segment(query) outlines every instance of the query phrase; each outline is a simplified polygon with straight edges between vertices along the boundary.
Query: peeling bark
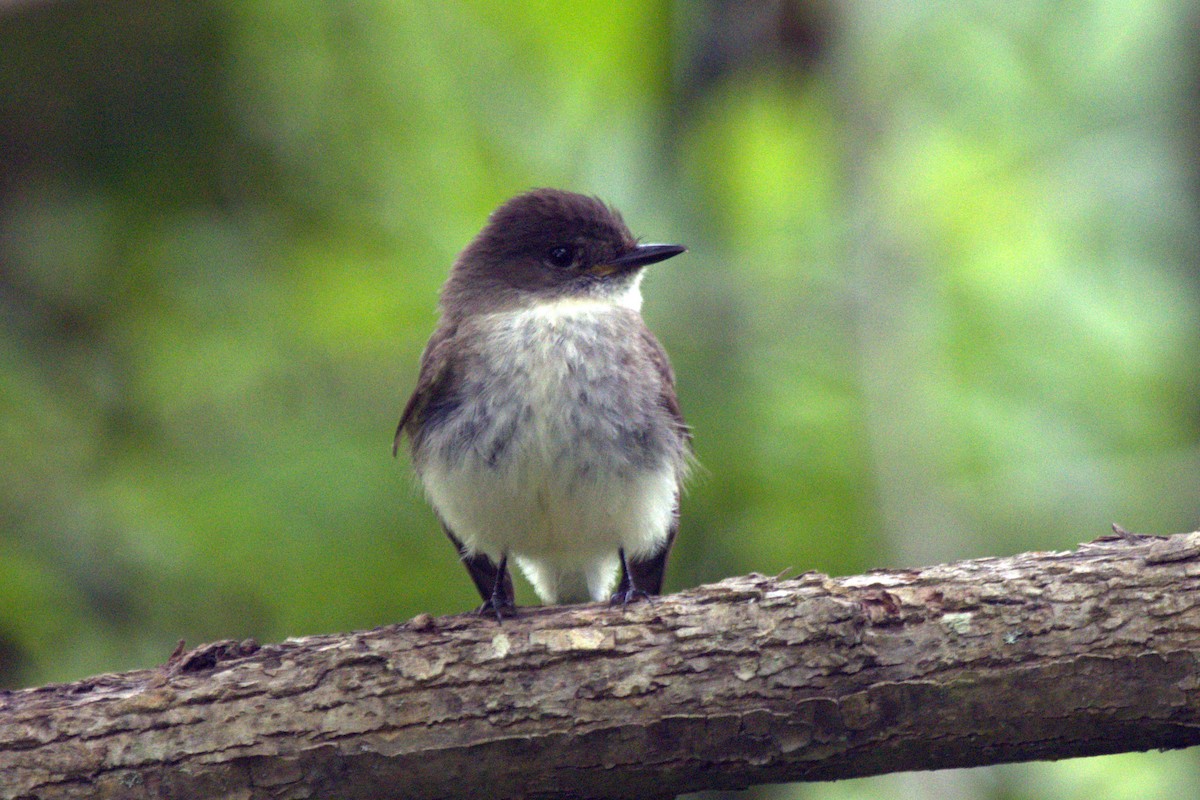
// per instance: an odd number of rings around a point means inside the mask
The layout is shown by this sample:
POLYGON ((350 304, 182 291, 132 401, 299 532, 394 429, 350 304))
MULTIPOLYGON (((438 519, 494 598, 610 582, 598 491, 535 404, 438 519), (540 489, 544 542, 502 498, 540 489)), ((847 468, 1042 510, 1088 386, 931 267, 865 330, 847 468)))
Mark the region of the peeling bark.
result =
POLYGON ((1200 533, 1167 538, 1117 536, 1065 553, 1037 553, 835 579, 813 573, 781 581, 752 574, 622 609, 599 605, 527 609, 505 624, 468 614, 436 619, 428 616, 368 632, 294 639, 277 645, 226 642, 175 655, 164 667, 0 694, 0 798, 214 798, 671 797, 684 791, 782 781, 835 779, 882 773, 1186 746, 1200 743, 1200 533))

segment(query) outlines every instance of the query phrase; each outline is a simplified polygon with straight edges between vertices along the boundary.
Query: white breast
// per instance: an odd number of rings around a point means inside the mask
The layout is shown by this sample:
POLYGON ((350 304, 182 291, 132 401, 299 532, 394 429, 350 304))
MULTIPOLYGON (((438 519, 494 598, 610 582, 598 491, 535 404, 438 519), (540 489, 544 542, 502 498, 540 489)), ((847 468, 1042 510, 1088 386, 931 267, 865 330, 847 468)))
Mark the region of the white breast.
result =
POLYGON ((455 412, 457 425, 432 433, 425 442, 419 470, 428 495, 443 520, 471 552, 482 552, 497 561, 504 553, 514 556, 545 602, 575 602, 606 597, 618 564, 616 551, 622 547, 630 557, 647 556, 663 546, 674 511, 680 464, 675 454, 665 453, 662 458, 629 459, 619 423, 632 401, 627 362, 611 340, 622 328, 618 317, 624 304, 570 301, 490 317, 478 335, 487 337, 478 368, 488 375, 455 412), (454 450, 449 437, 462 436, 466 430, 493 444, 478 450, 454 450))

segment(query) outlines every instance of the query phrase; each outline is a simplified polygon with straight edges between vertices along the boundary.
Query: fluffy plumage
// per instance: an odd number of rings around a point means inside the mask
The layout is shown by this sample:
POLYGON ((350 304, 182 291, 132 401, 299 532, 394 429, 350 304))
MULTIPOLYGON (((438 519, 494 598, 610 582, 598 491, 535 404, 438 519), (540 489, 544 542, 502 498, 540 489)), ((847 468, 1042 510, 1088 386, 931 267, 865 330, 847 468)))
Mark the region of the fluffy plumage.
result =
POLYGON ((415 467, 433 506, 486 602, 497 613, 513 602, 504 567, 511 554, 546 603, 604 599, 622 565, 621 598, 660 591, 666 556, 677 529, 679 488, 687 468, 689 434, 675 396, 674 379, 665 353, 641 320, 641 268, 682 251, 680 247, 637 244, 617 213, 596 199, 554 190, 535 190, 501 206, 456 261, 442 293, 442 319, 424 352, 417 386, 402 415, 395 442, 408 433, 415 467))

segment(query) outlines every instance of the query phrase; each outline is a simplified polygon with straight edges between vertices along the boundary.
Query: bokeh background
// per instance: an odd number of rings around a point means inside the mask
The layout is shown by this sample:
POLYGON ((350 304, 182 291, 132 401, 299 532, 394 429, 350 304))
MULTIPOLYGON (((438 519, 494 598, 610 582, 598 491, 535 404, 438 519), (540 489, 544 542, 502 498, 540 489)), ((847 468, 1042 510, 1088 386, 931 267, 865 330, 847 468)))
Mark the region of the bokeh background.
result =
MULTIPOLYGON (((645 315, 673 358, 702 469, 686 498, 669 590, 743 573, 816 569, 835 574, 1071 546, 1105 533, 1111 521, 1154 534, 1194 529, 1200 512, 1197 248, 1200 236, 1200 4, 1159 0, 1048 2, 511 2, 70 2, 0 0, 0 686, 19 687, 162 663, 176 643, 352 630, 474 607, 476 594, 416 487, 408 460, 390 458, 391 436, 435 316, 436 292, 453 257, 501 200, 535 185, 560 186, 603 196, 647 239, 686 242, 691 253, 650 271, 645 315)), ((1196 753, 1125 756, 754 790, 759 798, 1179 798, 1200 786, 1196 753)))

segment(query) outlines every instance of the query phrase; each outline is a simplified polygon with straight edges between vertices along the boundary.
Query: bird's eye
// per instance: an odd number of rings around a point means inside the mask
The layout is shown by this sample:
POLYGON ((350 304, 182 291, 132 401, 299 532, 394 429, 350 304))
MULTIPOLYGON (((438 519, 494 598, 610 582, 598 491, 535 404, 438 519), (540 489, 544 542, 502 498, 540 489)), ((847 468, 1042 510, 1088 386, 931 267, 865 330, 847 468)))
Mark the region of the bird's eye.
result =
POLYGON ((546 259, 547 263, 554 267, 562 269, 569 267, 575 262, 576 254, 575 248, 569 246, 561 245, 554 247, 547 252, 546 259))

